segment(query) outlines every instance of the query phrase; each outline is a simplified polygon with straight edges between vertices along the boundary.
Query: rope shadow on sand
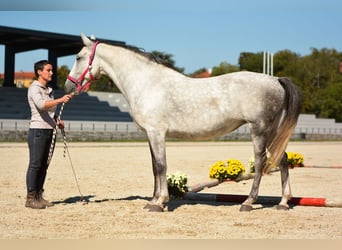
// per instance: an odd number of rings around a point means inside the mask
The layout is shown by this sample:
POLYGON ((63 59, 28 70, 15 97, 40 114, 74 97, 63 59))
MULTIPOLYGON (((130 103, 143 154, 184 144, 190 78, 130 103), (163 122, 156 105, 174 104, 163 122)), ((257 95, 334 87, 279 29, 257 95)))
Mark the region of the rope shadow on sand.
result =
POLYGON ((114 199, 119 201, 121 201, 119 200, 126 201, 140 200, 144 200, 149 201, 153 198, 149 197, 145 197, 147 196, 143 197, 138 195, 134 196, 127 196, 129 197, 114 199))
POLYGON ((96 199, 92 199, 97 196, 93 195, 87 195, 85 196, 78 196, 70 197, 60 201, 57 201, 51 202, 56 205, 59 204, 74 204, 79 202, 88 203, 98 203, 114 201, 121 201, 119 200, 126 201, 140 200, 144 200, 148 201, 151 200, 151 197, 133 196, 131 196, 123 198, 112 198, 96 199))
POLYGON ((59 204, 72 204, 80 202, 86 202, 86 203, 90 202, 90 199, 95 197, 95 195, 89 195, 85 196, 78 196, 70 197, 64 200, 60 201, 57 201, 51 202, 56 205, 59 204))

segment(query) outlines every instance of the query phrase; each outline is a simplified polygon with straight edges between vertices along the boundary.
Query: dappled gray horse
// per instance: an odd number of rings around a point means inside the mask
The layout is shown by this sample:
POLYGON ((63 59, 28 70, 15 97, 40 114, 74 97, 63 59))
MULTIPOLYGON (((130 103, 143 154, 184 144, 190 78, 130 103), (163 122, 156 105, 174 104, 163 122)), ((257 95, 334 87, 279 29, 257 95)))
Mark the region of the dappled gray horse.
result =
POLYGON ((261 179, 263 172, 271 167, 267 162, 272 162, 272 166, 279 165, 281 171, 282 199, 276 208, 281 209, 288 209, 288 200, 292 198, 289 179, 286 150, 288 141, 296 125, 301 106, 301 95, 297 87, 287 78, 279 78, 258 73, 248 72, 237 72, 214 77, 198 79, 188 77, 162 64, 150 54, 129 46, 118 46, 92 41, 82 34, 83 48, 77 55, 76 60, 65 84, 65 92, 70 93, 79 93, 88 89, 92 81, 102 74, 106 75, 112 79, 127 100, 130 106, 130 113, 136 123, 147 134, 152 160, 154 179, 154 191, 152 200, 144 207, 150 211, 163 211, 164 204, 169 198, 166 173, 167 169, 165 142, 166 137, 189 139, 207 139, 226 134, 247 123, 250 129, 254 150, 256 172, 250 194, 240 207, 240 211, 252 211, 252 205, 257 199, 261 179), (270 154, 270 161, 267 161, 267 154, 270 154))

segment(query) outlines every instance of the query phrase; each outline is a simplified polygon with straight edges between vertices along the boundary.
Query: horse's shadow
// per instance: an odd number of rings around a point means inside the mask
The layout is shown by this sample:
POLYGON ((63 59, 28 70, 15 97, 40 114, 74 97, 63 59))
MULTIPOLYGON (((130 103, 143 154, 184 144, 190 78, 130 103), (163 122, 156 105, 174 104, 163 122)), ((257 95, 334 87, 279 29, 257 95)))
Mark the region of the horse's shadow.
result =
MULTIPOLYGON (((52 203, 57 204, 72 204, 82 202, 86 204, 91 203, 100 203, 114 201, 127 201, 144 200, 148 202, 152 199, 151 197, 135 195, 136 196, 131 196, 120 198, 115 198, 93 199, 97 196, 93 195, 87 195, 85 196, 78 196, 70 197, 66 199, 61 201, 56 201, 52 203)), ((191 200, 184 198, 175 198, 177 199, 172 199, 165 204, 166 211, 171 212, 183 206, 192 205, 198 205, 219 206, 236 206, 241 204, 233 202, 227 202, 209 201, 195 200, 191 200)), ((259 204, 262 206, 253 208, 253 210, 258 210, 260 209, 273 207, 275 205, 269 204, 259 204)), ((290 210, 292 207, 290 205, 290 210)))
MULTIPOLYGON (((210 201, 196 200, 192 200, 184 198, 175 198, 177 199, 172 199, 166 203, 165 204, 166 211, 171 212, 183 206, 194 205, 199 205, 218 206, 238 206, 242 205, 240 203, 232 202, 228 202, 210 201)), ((113 200, 124 200, 128 201, 139 200, 144 200, 149 201, 153 198, 149 197, 133 196, 123 198, 115 199, 113 200)), ((275 205, 269 204, 258 204, 262 206, 253 208, 253 210, 258 210, 260 209, 273 207, 275 205)))
MULTIPOLYGON (((167 211, 169 211, 171 212, 183 206, 188 205, 198 205, 217 206, 225 206, 227 207, 238 206, 242 205, 240 203, 228 202, 208 201, 203 201, 199 200, 195 201, 196 200, 180 199, 174 199, 165 204, 166 208, 167 206, 167 211)), ((262 209, 268 207, 273 207, 268 205, 262 204, 261 207, 257 207, 252 209, 255 210, 262 209)))

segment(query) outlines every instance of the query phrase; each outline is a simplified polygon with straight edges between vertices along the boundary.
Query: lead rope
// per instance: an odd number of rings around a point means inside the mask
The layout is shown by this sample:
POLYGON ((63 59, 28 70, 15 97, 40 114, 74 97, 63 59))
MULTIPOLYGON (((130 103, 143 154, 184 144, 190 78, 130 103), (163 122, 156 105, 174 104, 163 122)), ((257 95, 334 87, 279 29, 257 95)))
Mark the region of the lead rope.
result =
MULTIPOLYGON (((67 145, 67 139, 66 134, 64 128, 60 130, 63 136, 63 141, 64 147, 63 156, 65 159, 66 152, 67 152, 69 160, 73 173, 76 183, 80 196, 80 201, 83 201, 83 195, 80 189, 80 187, 74 166, 72 162, 71 158, 67 145)), ((47 163, 48 167, 51 161, 55 146, 56 142, 56 137, 58 128, 58 124, 56 122, 56 125, 53 131, 52 141, 51 144, 48 158, 47 163)), ((60 120, 61 118, 62 113, 64 110, 65 103, 63 101, 57 120, 60 120)))
POLYGON ((77 186, 80 196, 80 201, 83 201, 83 195, 80 189, 80 187, 77 176, 76 175, 75 169, 72 162, 70 154, 68 148, 67 143, 67 139, 66 134, 64 128, 60 130, 63 136, 64 149, 63 154, 64 159, 67 152, 68 156, 68 158, 70 163, 77 186))

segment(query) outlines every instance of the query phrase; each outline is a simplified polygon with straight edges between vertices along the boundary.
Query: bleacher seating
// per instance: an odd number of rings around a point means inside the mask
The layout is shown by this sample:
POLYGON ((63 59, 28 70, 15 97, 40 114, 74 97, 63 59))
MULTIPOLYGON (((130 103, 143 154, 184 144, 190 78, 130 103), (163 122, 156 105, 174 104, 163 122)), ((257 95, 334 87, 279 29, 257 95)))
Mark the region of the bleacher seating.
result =
POLYGON ((122 94, 118 93, 101 92, 95 91, 88 91, 89 96, 93 96, 98 98, 101 102, 102 101, 108 102, 109 105, 114 107, 118 107, 122 112, 128 112, 129 110, 129 106, 126 100, 123 96, 122 94))
POLYGON ((336 123, 334 119, 322 118, 316 118, 316 116, 312 114, 301 114, 299 117, 295 131, 297 133, 318 134, 332 134, 336 133, 338 134, 342 134, 342 123, 336 123))
POLYGON ((2 87, 1 89, 0 87, 0 119, 29 119, 30 117, 30 111, 27 100, 27 89, 17 88, 6 88, 2 87))
MULTIPOLYGON (((64 107, 63 116, 63 120, 82 121, 99 121, 122 122, 131 122, 132 118, 127 111, 122 111, 116 106, 112 106, 106 101, 101 101, 95 96, 91 96, 87 93, 82 93, 74 98, 64 107)), ((30 111, 27 100, 27 89, 21 88, 0 88, 0 119, 30 119, 30 111)), ((55 99, 61 96, 65 93, 61 90, 55 90, 55 99)))

